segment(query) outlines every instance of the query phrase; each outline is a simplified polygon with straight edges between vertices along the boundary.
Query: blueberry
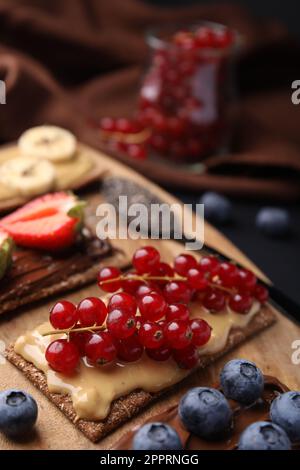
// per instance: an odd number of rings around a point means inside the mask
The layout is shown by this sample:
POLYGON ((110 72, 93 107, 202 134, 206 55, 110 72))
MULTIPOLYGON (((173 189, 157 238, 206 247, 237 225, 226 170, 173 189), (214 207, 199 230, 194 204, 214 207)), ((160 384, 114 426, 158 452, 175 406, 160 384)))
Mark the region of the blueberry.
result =
POLYGON ((285 210, 280 208, 272 207, 265 207, 260 210, 257 214, 256 219, 256 224, 259 229, 268 236, 273 237, 281 237, 287 234, 290 230, 291 223, 289 213, 285 210))
POLYGON ((157 422, 146 424, 139 429, 136 433, 133 439, 133 450, 182 450, 182 445, 179 437, 176 431, 170 426, 166 424, 157 422))
POLYGON ((262 394, 264 387, 264 378, 260 369, 252 362, 240 359, 235 359, 228 362, 224 367, 220 375, 221 386, 225 396, 238 402, 243 404, 248 405, 256 401, 262 394))
POLYGON ((18 390, 8 390, 0 392, 0 431, 1 431, 10 437, 17 437, 22 436, 30 431, 33 427, 36 421, 38 412, 36 401, 28 393, 18 390))
POLYGON ((284 393, 273 400, 270 409, 270 416, 272 421, 282 427, 286 432, 289 436, 292 441, 300 440, 300 392, 296 391, 290 391, 285 393, 284 393))
POLYGON ((241 435, 238 445, 238 450, 291 450, 291 443, 288 436, 284 430, 279 426, 273 423, 265 421, 259 421, 252 424, 245 429, 241 435))
POLYGON ((217 193, 213 192, 205 192, 200 199, 200 203, 204 204, 204 214, 207 219, 214 223, 221 224, 225 224, 229 222, 232 218, 232 206, 230 201, 225 197, 217 193))
POLYGON ((187 392, 180 401, 179 408, 179 416, 186 429, 200 437, 208 439, 212 439, 216 438, 226 431, 230 427, 232 419, 232 412, 226 399, 222 393, 216 389, 204 387, 196 387, 187 392))

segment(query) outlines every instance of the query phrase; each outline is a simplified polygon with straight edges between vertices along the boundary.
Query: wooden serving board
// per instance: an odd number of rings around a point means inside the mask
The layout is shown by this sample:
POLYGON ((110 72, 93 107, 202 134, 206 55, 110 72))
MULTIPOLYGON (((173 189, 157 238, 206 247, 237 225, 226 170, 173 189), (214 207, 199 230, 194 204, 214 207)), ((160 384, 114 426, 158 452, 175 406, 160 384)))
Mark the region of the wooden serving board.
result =
MULTIPOLYGON (((300 366, 292 365, 291 356, 293 351, 291 346, 293 341, 300 338, 300 328, 278 312, 276 312, 278 320, 276 324, 242 345, 207 369, 195 374, 164 397, 141 413, 135 418, 97 444, 92 443, 70 423, 68 419, 33 386, 25 378, 17 369, 0 356, 0 390, 8 388, 17 388, 26 390, 34 396, 39 406, 39 414, 36 430, 33 434, 17 442, 10 441, 0 434, 0 449, 92 449, 97 450, 111 448, 124 432, 145 419, 161 411, 167 405, 171 404, 186 390, 192 386, 199 385, 211 385, 215 383, 219 372, 223 364, 233 357, 242 357, 255 361, 262 369, 264 373, 276 376, 292 389, 300 389, 300 366)), ((0 340, 7 345, 11 343, 26 329, 31 329, 48 318, 49 308, 55 302, 53 298, 47 301, 15 313, 4 315, 0 318, 0 340)), ((159 198, 168 203, 180 202, 166 192, 133 171, 103 154, 96 152, 98 159, 98 163, 105 174, 131 179, 154 192, 159 198)), ((257 268, 228 240, 209 224, 205 224, 205 242, 221 251, 228 256, 261 274, 257 268)), ((167 241, 150 241, 153 245, 158 247, 164 260, 169 261, 174 255, 183 251, 183 246, 177 242, 167 241)), ((99 295, 99 290, 96 284, 81 289, 64 296, 72 301, 77 302, 84 297, 94 295, 99 295)), ((138 245, 145 244, 145 241, 121 240, 112 242, 115 246, 121 248, 129 258, 138 245)), ((101 200, 101 195, 94 192, 87 197, 92 201, 101 200)), ((0 348, 5 345, 0 342, 0 348)))

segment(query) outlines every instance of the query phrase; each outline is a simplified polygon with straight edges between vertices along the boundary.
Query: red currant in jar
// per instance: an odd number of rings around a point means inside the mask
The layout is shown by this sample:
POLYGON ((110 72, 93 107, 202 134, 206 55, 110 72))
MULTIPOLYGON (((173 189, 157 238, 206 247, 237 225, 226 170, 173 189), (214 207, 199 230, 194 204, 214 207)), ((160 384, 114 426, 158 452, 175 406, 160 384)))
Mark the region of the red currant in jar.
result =
POLYGON ((168 307, 166 314, 166 322, 170 322, 174 320, 180 320, 187 321, 189 320, 190 312, 188 307, 184 304, 169 304, 168 307))
POLYGON ((199 269, 206 273, 210 273, 212 277, 218 274, 219 266, 220 264, 217 258, 213 256, 205 256, 201 258, 199 262, 199 269))
POLYGON ((205 275, 201 270, 195 268, 189 269, 187 275, 187 281, 190 287, 199 291, 204 291, 207 289, 208 285, 208 281, 205 275))
POLYGON ((242 294, 243 293, 238 293, 230 296, 229 301, 229 307, 234 311, 238 313, 244 314, 248 312, 250 309, 253 303, 253 297, 250 295, 246 293, 242 294))
POLYGON ((150 293, 145 295, 139 300, 138 305, 142 318, 146 320, 153 321, 161 320, 160 319, 165 316, 168 306, 163 296, 155 292, 150 293))
POLYGON ((193 337, 192 341, 193 345, 199 347, 205 345, 209 340, 211 336, 211 333, 212 329, 208 323, 205 320, 196 318, 191 320, 190 321, 190 327, 192 331, 193 335, 193 337))
POLYGON ((114 338, 118 339, 122 339, 127 338, 135 333, 136 329, 136 322, 135 315, 129 312, 118 309, 113 309, 115 310, 110 311, 107 317, 107 328, 109 332, 114 338))
POLYGON ((179 367, 183 369, 191 369, 197 366, 199 359, 199 357, 197 349, 194 345, 190 345, 186 348, 182 349, 173 351, 173 358, 179 367))
POLYGON ((81 326, 84 327, 90 327, 95 325, 100 326, 104 323, 107 315, 107 308, 104 302, 100 299, 96 297, 89 297, 84 299, 78 304, 77 309, 78 318, 81 326))
POLYGON ((269 293, 267 289, 268 288, 266 288, 260 284, 257 284, 255 287, 254 292, 254 297, 261 303, 266 303, 269 297, 269 293))
POLYGON ((134 362, 140 359, 143 353, 144 349, 140 342, 137 333, 127 338, 120 340, 116 343, 117 351, 117 356, 119 360, 127 362, 134 362))
POLYGON ((72 303, 65 300, 63 300, 58 302, 53 306, 51 310, 49 319, 52 326, 56 329, 68 329, 74 326, 78 319, 78 315, 76 310, 76 306, 72 303))
POLYGON ((136 313, 137 307, 137 303, 135 299, 132 295, 129 294, 124 292, 120 292, 113 295, 110 299, 108 303, 108 312, 112 312, 111 311, 116 309, 121 310, 121 311, 132 315, 133 317, 136 313))
POLYGON ((237 282, 237 286, 240 292, 253 292, 255 288, 257 280, 256 277, 253 272, 250 271, 245 269, 241 269, 238 271, 237 282))
POLYGON ((147 356, 154 360, 160 362, 166 361, 166 360, 170 358, 172 352, 171 349, 164 345, 159 348, 155 349, 146 349, 147 356))
POLYGON ((182 281, 173 281, 168 283, 167 283, 164 289, 163 294, 167 302, 171 304, 172 303, 181 303, 188 304, 190 301, 192 297, 193 292, 187 284, 186 282, 182 281))
POLYGON ((92 333, 85 346, 85 353, 88 360, 94 364, 103 365, 112 361, 116 358, 116 349, 113 340, 111 336, 108 332, 103 332, 99 333, 92 333))
POLYGON ((152 322, 145 322, 140 326, 138 334, 139 335, 139 339, 142 345, 148 349, 156 349, 161 347, 164 343, 164 335, 163 330, 159 324, 152 322))
POLYGON ((125 274, 124 275, 122 282, 122 289, 127 293, 135 296, 140 286, 144 286, 145 284, 144 282, 140 280, 134 279, 134 276, 136 276, 136 273, 132 272, 125 274))
POLYGON ((238 279, 238 269, 234 264, 227 262, 222 262, 219 267, 218 275, 219 275, 222 285, 226 287, 232 287, 237 285, 238 279))
POLYGON ((98 274, 98 284, 101 289, 106 292, 114 292, 120 289, 121 287, 121 280, 118 278, 121 276, 121 272, 118 268, 114 267, 103 267, 98 274), (103 282, 105 281, 111 281, 109 282, 103 282))
POLYGON ((66 339, 59 339, 50 343, 46 350, 45 355, 46 360, 52 369, 58 372, 65 374, 70 374, 74 372, 79 363, 80 357, 79 352, 76 346, 71 342, 66 339))
POLYGON ((189 270, 197 267, 197 263, 196 259, 192 256, 188 254, 181 254, 175 258, 174 263, 174 268, 177 273, 182 276, 186 276, 189 270))
POLYGON ((158 251, 154 247, 150 246, 147 246, 137 249, 133 256, 132 262, 134 267, 139 274, 150 273, 155 270, 159 266, 160 260, 160 255, 158 251))
POLYGON ((191 343, 193 335, 190 327, 188 322, 180 320, 175 320, 166 324, 164 331, 165 336, 167 344, 172 349, 182 349, 186 347, 191 343))
POLYGON ((203 299, 203 306, 209 310, 213 312, 218 312, 224 309, 225 308, 226 300, 224 293, 221 290, 217 289, 210 289, 205 295, 203 299))

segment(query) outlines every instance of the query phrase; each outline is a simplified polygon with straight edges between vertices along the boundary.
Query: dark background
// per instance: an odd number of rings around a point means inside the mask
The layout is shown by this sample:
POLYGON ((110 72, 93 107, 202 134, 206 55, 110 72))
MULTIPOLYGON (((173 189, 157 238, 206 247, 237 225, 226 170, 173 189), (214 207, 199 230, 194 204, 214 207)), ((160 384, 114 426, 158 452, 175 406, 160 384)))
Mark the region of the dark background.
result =
MULTIPOLYGON (((226 227, 217 227, 267 274, 273 282, 285 292, 300 303, 300 204, 281 206, 289 210, 292 220, 292 235, 283 240, 272 240, 263 236, 255 227, 255 215, 260 208, 267 205, 272 206, 279 205, 274 202, 259 200, 254 202, 247 200, 232 200, 234 208, 234 222, 226 227)), ((235 3, 246 6, 257 16, 273 17, 284 23, 292 33, 300 36, 300 0, 236 0, 235 3)), ((209 0, 147 0, 151 3, 169 6, 176 5, 186 5, 194 3, 216 3, 209 0)), ((175 192, 176 196, 185 202, 192 203, 198 202, 198 197, 189 193, 175 192)), ((300 79, 300 70, 299 76, 294 79, 300 79)))

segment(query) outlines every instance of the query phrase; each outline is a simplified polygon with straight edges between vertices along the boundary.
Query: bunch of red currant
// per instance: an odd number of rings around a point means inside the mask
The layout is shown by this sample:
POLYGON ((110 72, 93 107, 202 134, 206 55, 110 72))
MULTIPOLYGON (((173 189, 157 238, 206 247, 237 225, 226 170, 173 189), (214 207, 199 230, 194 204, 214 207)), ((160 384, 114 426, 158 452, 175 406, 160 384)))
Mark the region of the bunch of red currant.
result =
POLYGON ((250 271, 237 268, 233 263, 221 262, 213 256, 203 256, 199 262, 190 254, 181 254, 174 259, 174 267, 161 261, 159 252, 154 247, 148 246, 137 249, 132 260, 134 271, 123 274, 117 267, 105 267, 99 272, 98 283, 101 289, 113 294, 109 299, 107 305, 99 298, 92 297, 82 300, 77 307, 68 301, 61 301, 55 304, 50 313, 50 322, 58 333, 67 333, 68 338, 53 341, 46 350, 46 358, 51 367, 58 372, 69 373, 74 372, 82 355, 92 364, 105 364, 117 359, 128 362, 137 361, 144 352, 154 361, 163 361, 172 357, 180 367, 188 369, 195 367, 198 361, 198 348, 206 344, 211 337, 211 327, 202 318, 190 318, 189 301, 198 300, 204 307, 214 313, 222 311, 227 305, 238 314, 247 314, 255 298, 262 303, 268 299, 268 292, 262 285, 258 284, 255 275, 250 271))

